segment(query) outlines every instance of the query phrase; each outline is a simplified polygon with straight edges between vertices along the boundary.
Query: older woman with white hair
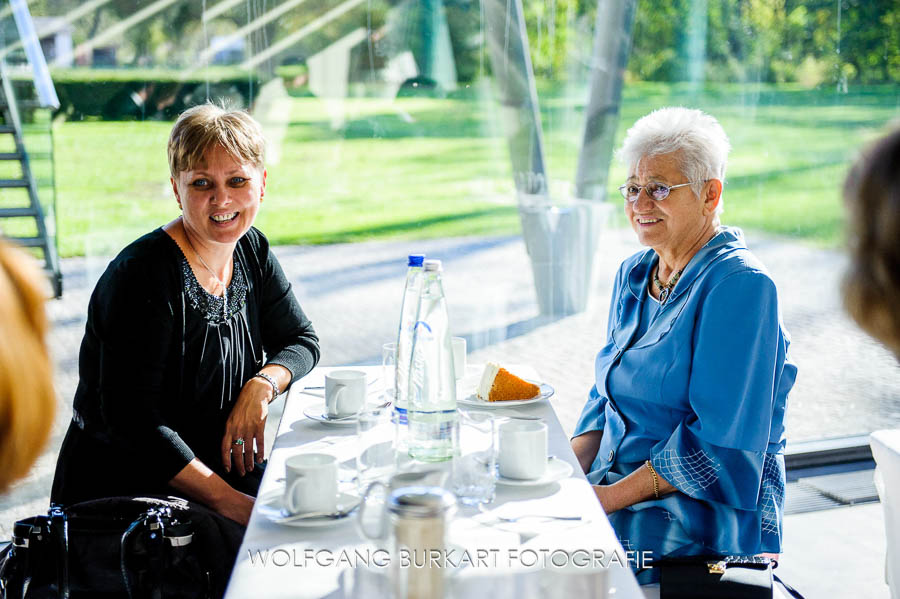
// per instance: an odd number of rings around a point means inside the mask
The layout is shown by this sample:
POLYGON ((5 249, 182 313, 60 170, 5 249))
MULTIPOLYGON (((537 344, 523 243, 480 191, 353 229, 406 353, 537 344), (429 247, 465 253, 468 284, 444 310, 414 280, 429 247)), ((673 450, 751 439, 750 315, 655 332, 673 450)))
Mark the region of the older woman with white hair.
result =
POLYGON ((785 474, 783 455, 785 405, 798 370, 788 359, 789 336, 782 322, 775 285, 761 262, 748 250, 740 229, 719 225, 729 140, 716 119, 698 110, 665 107, 639 119, 628 132, 620 155, 629 168, 627 181, 621 187, 626 215, 645 249, 624 261, 617 272, 611 303, 606 342, 596 358, 595 381, 571 444, 625 548, 654 552, 654 557, 693 555, 750 555, 781 552, 785 474))

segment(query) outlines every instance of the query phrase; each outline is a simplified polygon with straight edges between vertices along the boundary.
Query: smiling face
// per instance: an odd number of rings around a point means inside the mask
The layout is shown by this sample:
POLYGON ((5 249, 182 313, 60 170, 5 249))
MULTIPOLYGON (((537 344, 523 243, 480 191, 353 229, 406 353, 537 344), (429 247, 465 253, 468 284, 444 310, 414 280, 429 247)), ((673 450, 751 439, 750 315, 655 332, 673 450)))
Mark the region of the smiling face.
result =
POLYGON ((252 226, 265 190, 266 171, 254 165, 237 160, 222 147, 218 145, 206 153, 204 159, 193 169, 179 172, 171 181, 176 198, 183 212, 183 226, 190 238, 203 244, 219 244, 234 245, 252 226))
MULTIPOLYGON (((625 212, 642 245, 651 247, 659 253, 677 256, 693 247, 697 241, 714 228, 715 208, 718 203, 721 186, 718 180, 712 179, 704 185, 702 199, 697 197, 689 185, 672 190, 663 201, 652 200, 643 189, 634 203, 625 201, 625 212)), ((671 186, 689 182, 681 171, 678 152, 642 158, 631 171, 627 182, 642 186, 655 182, 671 186)))

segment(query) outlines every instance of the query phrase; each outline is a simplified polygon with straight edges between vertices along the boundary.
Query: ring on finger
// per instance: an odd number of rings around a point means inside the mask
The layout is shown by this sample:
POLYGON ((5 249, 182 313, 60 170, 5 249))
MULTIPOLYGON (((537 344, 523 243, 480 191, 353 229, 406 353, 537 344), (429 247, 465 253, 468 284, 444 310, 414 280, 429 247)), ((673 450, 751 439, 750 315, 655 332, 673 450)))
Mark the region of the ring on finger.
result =
POLYGON ((242 446, 246 443, 245 442, 243 438, 241 436, 233 441, 233 445, 242 446))

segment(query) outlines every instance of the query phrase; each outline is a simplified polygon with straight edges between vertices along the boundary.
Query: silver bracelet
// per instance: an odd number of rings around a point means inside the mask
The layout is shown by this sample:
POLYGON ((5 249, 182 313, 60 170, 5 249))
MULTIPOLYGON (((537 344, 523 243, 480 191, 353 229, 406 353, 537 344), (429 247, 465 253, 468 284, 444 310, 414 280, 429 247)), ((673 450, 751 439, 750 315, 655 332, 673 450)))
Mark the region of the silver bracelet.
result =
POLYGON ((280 391, 277 383, 274 378, 267 374, 263 372, 259 372, 251 378, 259 378, 263 379, 269 383, 272 387, 273 391, 273 396, 270 402, 275 400, 280 394, 280 391))

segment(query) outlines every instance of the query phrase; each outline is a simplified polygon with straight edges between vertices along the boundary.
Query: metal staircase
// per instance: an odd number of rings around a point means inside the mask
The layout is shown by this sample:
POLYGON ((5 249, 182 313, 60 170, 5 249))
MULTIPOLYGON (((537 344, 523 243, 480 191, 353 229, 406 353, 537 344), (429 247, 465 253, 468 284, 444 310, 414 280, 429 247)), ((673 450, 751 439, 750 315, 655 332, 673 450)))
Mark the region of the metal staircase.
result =
POLYGON ((10 79, 3 61, 0 59, 0 79, 2 79, 2 96, 0 96, 0 139, 11 135, 14 142, 14 152, 0 152, 0 161, 5 163, 18 162, 21 168, 21 176, 14 178, 0 178, 0 232, 4 229, 4 222, 10 219, 33 219, 37 233, 29 236, 6 236, 12 241, 22 246, 39 250, 43 255, 45 266, 53 291, 54 297, 60 297, 62 293, 62 276, 55 238, 50 235, 45 218, 45 214, 39 199, 36 181, 29 164, 29 157, 23 141, 22 124, 10 79), (28 204, 9 207, 5 190, 23 189, 27 192, 28 204))

